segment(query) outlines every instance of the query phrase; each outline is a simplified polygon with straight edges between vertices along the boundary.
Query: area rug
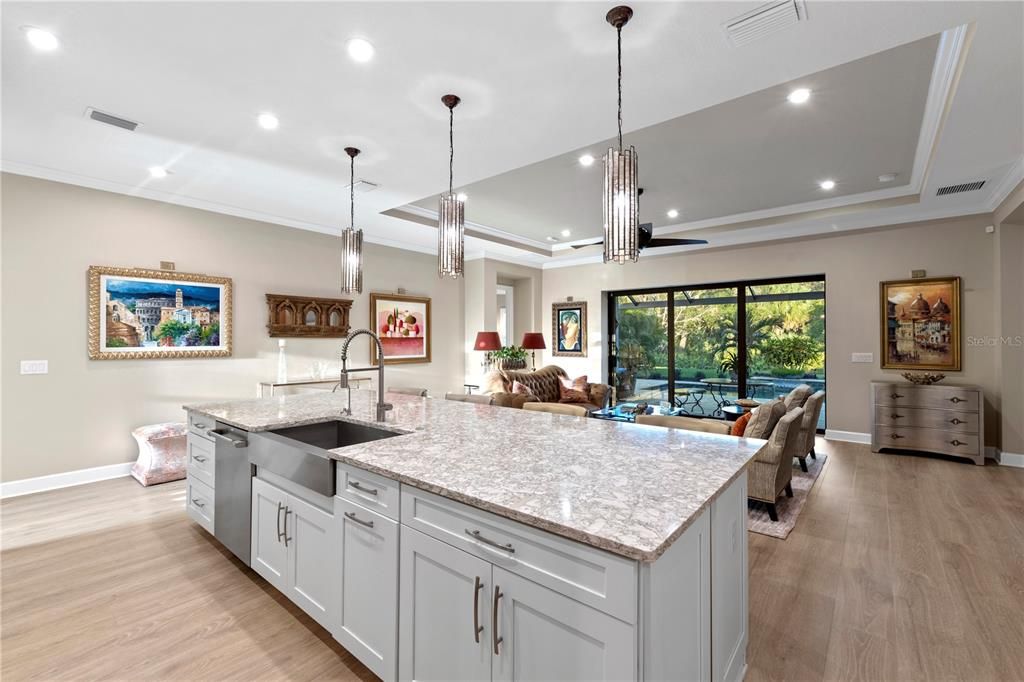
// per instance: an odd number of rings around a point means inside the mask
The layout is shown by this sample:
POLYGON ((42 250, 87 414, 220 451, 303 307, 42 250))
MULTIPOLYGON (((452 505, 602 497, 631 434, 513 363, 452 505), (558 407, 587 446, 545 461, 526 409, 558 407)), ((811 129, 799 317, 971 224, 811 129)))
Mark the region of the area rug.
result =
POLYGON ((822 453, 817 453, 817 459, 807 459, 808 472, 803 472, 797 463, 794 463, 792 482, 794 496, 790 498, 783 494, 776 503, 778 522, 773 522, 769 517, 766 507, 760 503, 750 503, 748 507, 748 530, 761 534, 781 539, 785 539, 794 528, 800 513, 815 482, 823 469, 828 457, 822 453))

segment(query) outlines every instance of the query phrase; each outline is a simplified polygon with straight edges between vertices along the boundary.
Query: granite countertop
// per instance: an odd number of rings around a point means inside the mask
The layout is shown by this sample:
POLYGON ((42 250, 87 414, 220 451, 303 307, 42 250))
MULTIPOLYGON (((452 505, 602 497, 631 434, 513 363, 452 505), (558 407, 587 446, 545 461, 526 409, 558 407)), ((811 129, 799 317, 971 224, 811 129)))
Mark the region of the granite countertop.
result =
POLYGON ((347 401, 344 393, 307 394, 184 406, 251 433, 336 419, 377 425, 403 435, 329 451, 335 459, 514 520, 633 559, 653 562, 746 467, 766 441, 567 416, 388 393, 385 398, 394 405, 385 424, 373 422, 376 393, 368 390, 352 390, 352 417, 340 414, 347 401))

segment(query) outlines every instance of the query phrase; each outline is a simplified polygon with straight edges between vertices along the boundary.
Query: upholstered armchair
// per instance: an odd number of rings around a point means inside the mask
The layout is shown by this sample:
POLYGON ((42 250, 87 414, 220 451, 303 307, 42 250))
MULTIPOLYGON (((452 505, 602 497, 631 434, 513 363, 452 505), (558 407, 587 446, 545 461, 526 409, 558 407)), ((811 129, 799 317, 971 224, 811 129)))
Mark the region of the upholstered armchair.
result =
POLYGON ((797 407, 803 407, 805 402, 812 393, 813 389, 809 384, 801 383, 793 389, 785 396, 784 401, 787 411, 797 407))
POLYGON ((814 450, 818 422, 825 397, 825 391, 817 391, 807 398, 803 406, 804 410, 800 432, 800 439, 799 446, 796 451, 796 456, 799 460, 802 471, 808 472, 806 460, 808 456, 816 458, 814 450))
POLYGON ((779 420, 765 446, 758 451, 749 469, 748 478, 748 497, 766 504, 771 521, 778 521, 776 501, 783 491, 791 498, 793 494, 791 483, 793 466, 792 461, 801 443, 800 430, 804 414, 804 409, 798 407, 789 411, 779 420))

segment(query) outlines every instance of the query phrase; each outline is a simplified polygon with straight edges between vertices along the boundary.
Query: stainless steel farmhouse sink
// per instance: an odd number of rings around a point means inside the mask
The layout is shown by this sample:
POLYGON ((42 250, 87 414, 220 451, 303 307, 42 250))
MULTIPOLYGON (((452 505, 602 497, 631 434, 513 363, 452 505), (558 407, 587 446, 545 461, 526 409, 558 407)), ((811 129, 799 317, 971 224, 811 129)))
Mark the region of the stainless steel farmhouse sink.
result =
POLYGON ((248 453, 249 459, 256 467, 275 473, 324 496, 332 496, 336 493, 335 462, 329 455, 328 450, 397 436, 402 434, 371 426, 336 420, 250 434, 248 453))

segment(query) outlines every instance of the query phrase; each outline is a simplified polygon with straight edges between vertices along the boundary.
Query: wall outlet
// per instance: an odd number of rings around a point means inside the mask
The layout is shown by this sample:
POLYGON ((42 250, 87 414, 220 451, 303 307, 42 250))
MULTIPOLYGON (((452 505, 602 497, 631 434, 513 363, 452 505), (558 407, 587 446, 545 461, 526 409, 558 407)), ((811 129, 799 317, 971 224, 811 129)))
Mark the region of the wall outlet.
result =
POLYGON ((38 374, 48 374, 48 360, 26 360, 20 362, 20 372, 23 375, 38 374))
POLYGON ((873 353, 852 353, 851 358, 851 363, 873 363, 873 353))

